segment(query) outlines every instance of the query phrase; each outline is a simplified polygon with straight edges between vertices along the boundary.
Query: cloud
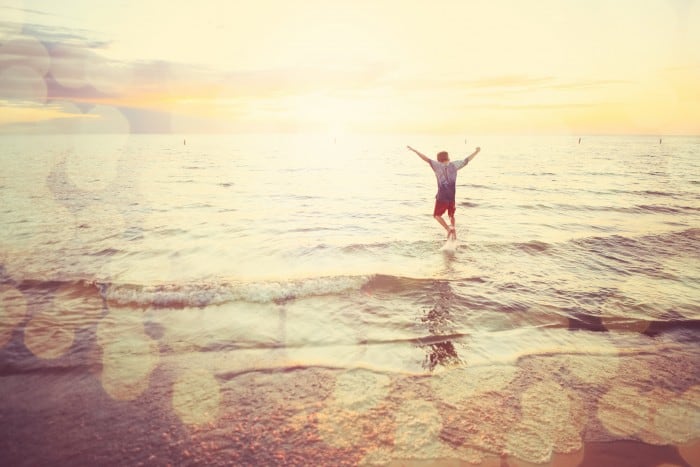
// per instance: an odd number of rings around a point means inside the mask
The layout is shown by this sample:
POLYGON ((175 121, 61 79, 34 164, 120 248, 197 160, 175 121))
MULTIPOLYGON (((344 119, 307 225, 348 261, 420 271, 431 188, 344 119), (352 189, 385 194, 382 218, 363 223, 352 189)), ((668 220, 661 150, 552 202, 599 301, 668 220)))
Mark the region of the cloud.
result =
POLYGON ((35 129, 39 126, 44 129, 53 128, 55 123, 65 119, 76 118, 84 118, 83 114, 74 112, 57 105, 46 105, 38 104, 33 102, 0 100, 0 106, 3 110, 0 116, 0 129, 4 132, 12 132, 19 131, 23 132, 34 127, 35 129))
POLYGON ((110 45, 111 41, 106 40, 95 37, 98 33, 85 29, 66 28, 57 26, 49 26, 33 23, 22 23, 22 32, 23 34, 35 37, 44 43, 49 49, 55 45, 60 44, 78 44, 85 48, 93 50, 106 49, 110 45))
POLYGON ((63 128, 52 123, 77 112, 87 114, 96 106, 110 106, 118 109, 129 120, 131 132, 154 132, 183 131, 187 125, 202 129, 216 126, 249 128, 247 121, 256 121, 255 125, 268 124, 259 120, 262 114, 279 128, 288 124, 283 116, 258 111, 259 107, 271 111, 276 105, 283 114, 290 114, 286 107, 297 98, 312 94, 337 95, 344 93, 356 93, 382 84, 387 68, 377 63, 360 66, 306 66, 224 72, 203 66, 165 61, 123 61, 108 59, 100 49, 108 43, 91 40, 89 31, 70 31, 60 28, 53 29, 38 25, 30 25, 24 30, 31 33, 7 43, 13 47, 0 48, 0 83, 3 87, 0 97, 12 102, 14 107, 21 108, 28 100, 47 106, 42 113, 34 104, 26 106, 25 112, 12 112, 18 119, 6 118, 0 123, 5 131, 50 131, 63 128), (51 107, 53 102, 70 103, 74 111, 61 116, 61 107, 51 107), (36 120, 37 128, 31 129, 32 117, 36 120))
MULTIPOLYGON (((4 41, 0 40, 0 98, 15 102, 15 108, 29 101, 49 106, 59 101, 71 103, 75 112, 90 113, 96 105, 117 108, 130 123, 130 132, 185 132, 190 128, 210 129, 215 128, 291 128, 330 125, 393 127, 407 121, 419 128, 433 123, 441 128, 464 124, 466 108, 494 119, 493 127, 523 118, 523 111, 549 111, 553 114, 591 113, 601 106, 616 106, 610 101, 638 99, 640 83, 616 78, 629 77, 617 68, 593 72, 581 70, 579 75, 565 74, 555 65, 531 67, 501 60, 494 67, 490 62, 467 68, 428 57, 418 66, 409 43, 400 42, 392 53, 343 55, 343 47, 355 52, 355 42, 342 42, 348 37, 336 35, 331 26, 320 28, 303 41, 281 42, 282 33, 259 39, 231 31, 208 35, 210 15, 190 20, 188 8, 176 15, 177 24, 164 24, 159 38, 144 35, 153 27, 142 13, 139 22, 115 9, 112 15, 91 15, 75 10, 75 17, 62 8, 55 15, 37 10, 15 9, 25 17, 6 15, 0 21, 0 29, 21 30, 19 42, 3 52, 4 41), (304 51, 317 58, 307 60, 288 53, 304 51), (186 24, 197 38, 180 37, 186 24), (111 20, 98 31, 88 29, 107 18, 111 20), (83 17, 82 28, 68 28, 83 17), (169 60, 142 60, 155 55, 169 60), (328 39, 330 44, 319 44, 319 39, 328 39), (128 28, 115 27, 123 22, 128 28)), ((680 78, 671 83, 677 96, 693 96, 690 85, 680 78)), ((172 18, 173 12, 152 8, 151 14, 172 18)), ((36 112, 33 103, 29 107, 40 122, 49 115, 36 112)), ((13 123, 5 119, 6 130, 13 123)), ((11 11, 0 7, 0 13, 11 11)))
POLYGON ((472 89, 477 88, 505 88, 528 87, 536 86, 539 87, 546 85, 553 82, 555 78, 551 76, 537 77, 522 75, 501 75, 503 76, 498 76, 475 80, 462 81, 455 83, 457 87, 464 87, 472 89))
POLYGON ((55 22, 67 19, 60 15, 36 9, 15 7, 8 5, 0 5, 0 10, 4 19, 0 21, 0 38, 2 32, 32 36, 42 41, 49 47, 54 44, 78 43, 93 49, 106 48, 111 42, 95 38, 99 33, 87 29, 67 28, 56 25, 46 25, 30 21, 30 17, 37 21, 55 22))
POLYGON ((564 81, 554 76, 536 76, 507 74, 472 80, 458 79, 425 79, 421 80, 397 79, 391 85, 404 90, 455 90, 476 91, 515 92, 550 89, 559 90, 590 88, 597 88, 615 85, 629 85, 630 81, 613 79, 595 80, 564 81))
POLYGON ((566 103, 548 104, 533 103, 529 104, 491 104, 469 105, 464 107, 471 109, 479 108, 492 110, 496 110, 500 109, 505 110, 520 110, 524 111, 541 110, 558 110, 573 109, 596 108, 603 106, 617 105, 620 103, 610 102, 588 102, 584 103, 578 102, 564 102, 566 103))
POLYGON ((226 73, 222 78, 222 83, 234 95, 252 97, 264 97, 297 95, 312 92, 337 91, 357 89, 380 85, 385 74, 385 67, 379 63, 365 66, 343 68, 303 67, 285 68, 226 73))
POLYGON ((599 88, 613 86, 617 86, 628 85, 633 82, 626 80, 621 80, 610 79, 606 80, 585 80, 559 83, 546 86, 552 89, 565 89, 567 90, 572 89, 595 88, 599 88))
POLYGON ((0 6, 0 10, 8 10, 21 13, 28 13, 41 16, 58 17, 57 15, 43 11, 33 9, 25 8, 20 8, 9 6, 0 6))

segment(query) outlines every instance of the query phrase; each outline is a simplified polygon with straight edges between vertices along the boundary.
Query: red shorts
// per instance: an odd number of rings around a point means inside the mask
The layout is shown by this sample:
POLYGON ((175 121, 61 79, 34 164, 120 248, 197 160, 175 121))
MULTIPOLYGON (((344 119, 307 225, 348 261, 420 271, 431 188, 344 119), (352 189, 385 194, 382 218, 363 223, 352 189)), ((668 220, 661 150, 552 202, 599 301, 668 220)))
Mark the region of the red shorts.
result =
POLYGON ((433 214, 436 216, 441 216, 447 211, 449 217, 454 217, 455 211, 455 202, 448 202, 436 200, 433 214))

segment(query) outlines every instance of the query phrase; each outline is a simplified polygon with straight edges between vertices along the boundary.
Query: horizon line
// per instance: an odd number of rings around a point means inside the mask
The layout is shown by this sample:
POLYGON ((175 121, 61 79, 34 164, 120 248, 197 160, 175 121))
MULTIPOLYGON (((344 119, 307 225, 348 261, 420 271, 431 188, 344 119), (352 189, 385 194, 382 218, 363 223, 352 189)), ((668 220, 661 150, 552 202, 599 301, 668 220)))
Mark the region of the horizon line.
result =
POLYGON ((0 127, 0 136, 121 136, 125 135, 146 136, 173 136, 184 137, 192 135, 218 136, 235 135, 306 135, 335 137, 371 135, 378 136, 407 135, 411 134, 424 135, 436 135, 470 137, 482 136, 486 137, 499 136, 569 136, 573 138, 621 136, 652 137, 656 138, 673 137, 700 137, 700 133, 695 134, 689 133, 628 133, 620 132, 598 133, 550 132, 479 132, 471 133, 451 131, 412 130, 392 131, 346 131, 336 134, 332 132, 308 130, 262 130, 216 131, 167 132, 55 132, 10 131, 5 132, 0 127))

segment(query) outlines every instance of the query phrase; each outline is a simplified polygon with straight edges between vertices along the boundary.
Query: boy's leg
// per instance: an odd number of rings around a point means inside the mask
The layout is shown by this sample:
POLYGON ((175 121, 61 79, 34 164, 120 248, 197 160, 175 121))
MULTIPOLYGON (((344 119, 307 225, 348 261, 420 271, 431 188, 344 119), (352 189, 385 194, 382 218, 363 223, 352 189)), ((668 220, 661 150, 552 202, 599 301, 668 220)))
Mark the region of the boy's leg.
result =
POLYGON ((434 215, 434 217, 443 227, 448 233, 448 237, 450 232, 450 227, 443 218, 443 217, 438 215, 434 215))
POLYGON ((438 222, 448 233, 448 239, 450 234, 450 228, 442 216, 449 208, 448 204, 437 200, 436 201, 433 214, 435 218, 438 222))
POLYGON ((450 223, 451 227, 448 231, 448 239, 451 235, 452 239, 456 240, 455 216, 456 205, 453 202, 448 208, 448 215, 450 219, 450 223))

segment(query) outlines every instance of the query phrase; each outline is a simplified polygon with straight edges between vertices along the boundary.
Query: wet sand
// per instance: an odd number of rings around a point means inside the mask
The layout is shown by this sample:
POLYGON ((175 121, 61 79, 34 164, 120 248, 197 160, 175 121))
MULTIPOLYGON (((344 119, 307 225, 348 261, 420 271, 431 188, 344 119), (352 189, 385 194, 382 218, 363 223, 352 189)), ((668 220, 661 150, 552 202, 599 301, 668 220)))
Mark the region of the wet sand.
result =
MULTIPOLYGON (((656 446, 636 441, 586 442, 571 453, 554 453, 547 463, 529 463, 505 451, 497 453, 479 449, 473 439, 507 436, 493 425, 496 418, 470 421, 474 426, 464 429, 466 409, 428 402, 429 385, 424 377, 391 378, 388 396, 369 405, 360 397, 343 405, 332 403, 338 399, 338 376, 335 370, 308 369, 217 375, 222 390, 215 396, 208 394, 206 372, 193 369, 194 378, 201 377, 197 398, 183 398, 176 407, 177 383, 167 365, 155 370, 144 395, 131 401, 116 401, 104 392, 97 372, 85 373, 67 363, 65 367, 55 369, 50 376, 31 369, 20 370, 3 365, 0 404, 1 424, 0 451, 7 466, 49 465, 316 465, 469 466, 614 466, 700 465, 700 439, 679 446, 665 445, 656 446), (219 403, 210 406, 216 414, 205 414, 207 403, 213 399, 219 403), (480 434, 466 441, 464 433, 480 434)), ((504 398, 491 395, 495 403, 507 402, 504 398)), ((500 445, 491 439, 489 446, 500 445)))

